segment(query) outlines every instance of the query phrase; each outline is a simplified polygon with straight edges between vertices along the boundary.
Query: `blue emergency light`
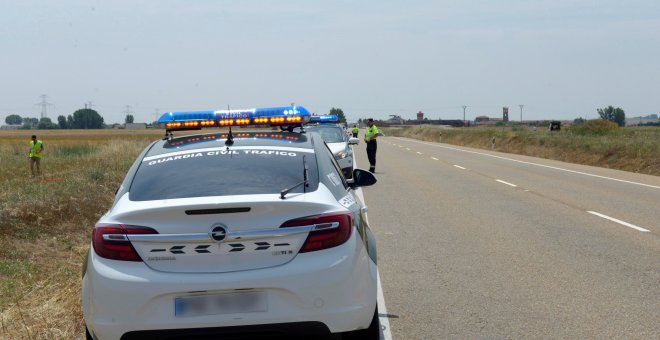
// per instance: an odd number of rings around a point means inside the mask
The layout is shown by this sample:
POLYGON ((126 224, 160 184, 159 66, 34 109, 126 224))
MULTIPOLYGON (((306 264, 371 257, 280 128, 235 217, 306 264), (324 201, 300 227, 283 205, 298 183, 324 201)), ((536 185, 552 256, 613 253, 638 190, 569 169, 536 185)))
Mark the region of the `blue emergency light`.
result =
POLYGON ((262 108, 229 110, 203 111, 173 112, 164 113, 159 119, 157 123, 165 125, 166 130, 170 131, 181 130, 197 130, 202 128, 211 127, 239 126, 252 125, 289 126, 297 126, 309 122, 311 115, 304 107, 298 106, 287 106, 283 107, 262 108))
POLYGON ((312 123, 338 123, 339 121, 338 116, 336 115, 322 115, 318 116, 311 116, 310 121, 312 123))

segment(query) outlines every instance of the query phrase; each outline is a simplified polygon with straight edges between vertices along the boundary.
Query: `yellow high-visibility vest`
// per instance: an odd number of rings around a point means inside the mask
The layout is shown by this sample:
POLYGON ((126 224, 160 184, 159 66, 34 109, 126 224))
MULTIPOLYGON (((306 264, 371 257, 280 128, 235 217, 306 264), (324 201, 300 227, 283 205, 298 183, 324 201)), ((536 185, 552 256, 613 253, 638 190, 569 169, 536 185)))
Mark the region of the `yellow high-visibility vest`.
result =
POLYGON ((359 129, 356 127, 355 126, 352 130, 352 133, 355 134, 359 133, 359 129))
POLYGON ((35 144, 35 142, 31 140, 29 143, 30 147, 30 151, 29 156, 31 158, 42 158, 42 153, 41 153, 43 145, 43 143, 41 140, 37 140, 35 144))
POLYGON ((372 127, 367 127, 365 134, 365 141, 368 142, 376 139, 379 132, 378 128, 374 125, 370 126, 372 127))

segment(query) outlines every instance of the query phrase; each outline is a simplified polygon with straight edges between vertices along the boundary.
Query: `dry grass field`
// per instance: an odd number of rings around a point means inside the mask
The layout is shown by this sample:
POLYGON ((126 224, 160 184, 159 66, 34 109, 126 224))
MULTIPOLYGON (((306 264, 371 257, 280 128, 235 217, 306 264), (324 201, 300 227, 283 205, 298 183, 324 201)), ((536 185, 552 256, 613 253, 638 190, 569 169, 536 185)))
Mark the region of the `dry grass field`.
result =
POLYGON ((440 126, 425 125, 400 128, 382 128, 387 136, 398 136, 471 147, 491 150, 491 139, 495 137, 495 151, 519 154, 595 166, 660 176, 660 127, 636 127, 618 128, 615 124, 599 120, 595 120, 583 125, 564 128, 560 131, 551 132, 544 128, 533 129, 527 126, 502 126, 462 128, 444 128, 440 126))
POLYGON ((111 203, 116 189, 139 152, 152 141, 163 136, 163 130, 123 131, 68 130, 64 131, 0 131, 0 339, 69 339, 84 338, 80 300, 81 265, 88 249, 91 230, 95 222, 111 203), (45 147, 41 176, 33 179, 30 174, 27 155, 29 138, 34 132, 43 140, 45 147))
MULTIPOLYGON (((0 131, 0 339, 69 339, 84 338, 80 297, 81 266, 88 248, 93 225, 103 212, 107 210, 113 200, 115 191, 139 152, 152 141, 163 136, 163 130, 126 131, 122 130, 54 130, 50 131, 0 131), (28 164, 28 142, 32 133, 37 133, 45 145, 45 155, 42 164, 42 176, 32 179, 28 164)), ((660 175, 660 129, 619 129, 599 134, 592 131, 582 132, 566 129, 559 133, 507 127, 442 130, 434 125, 403 129, 387 129, 386 134, 485 148, 490 148, 490 137, 496 136, 496 150, 518 153, 660 175)))

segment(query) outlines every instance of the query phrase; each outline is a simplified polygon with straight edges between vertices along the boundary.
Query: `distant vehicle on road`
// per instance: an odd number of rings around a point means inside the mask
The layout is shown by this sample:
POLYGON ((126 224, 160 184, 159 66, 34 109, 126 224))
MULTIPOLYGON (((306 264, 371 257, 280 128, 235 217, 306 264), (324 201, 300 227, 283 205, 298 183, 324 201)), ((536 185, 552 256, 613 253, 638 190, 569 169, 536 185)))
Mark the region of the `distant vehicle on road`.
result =
POLYGON ((312 116, 315 117, 330 117, 329 119, 321 120, 316 120, 322 123, 311 125, 307 125, 304 127, 305 131, 316 132, 320 134, 322 138, 328 145, 334 156, 337 160, 342 170, 342 172, 346 178, 351 178, 354 165, 352 145, 357 145, 360 139, 349 136, 341 125, 337 124, 336 116, 330 115, 332 116, 312 116))

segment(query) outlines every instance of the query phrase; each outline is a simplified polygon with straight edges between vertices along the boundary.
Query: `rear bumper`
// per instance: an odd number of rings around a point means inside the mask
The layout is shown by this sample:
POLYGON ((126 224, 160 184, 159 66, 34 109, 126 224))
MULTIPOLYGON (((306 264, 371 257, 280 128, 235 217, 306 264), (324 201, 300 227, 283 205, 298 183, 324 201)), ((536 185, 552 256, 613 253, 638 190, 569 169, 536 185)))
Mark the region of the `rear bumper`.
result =
POLYGON ((144 263, 116 261, 100 258, 92 251, 90 255, 87 272, 83 280, 83 313, 88 329, 99 339, 118 339, 130 332, 168 330, 178 329, 180 333, 190 329, 264 325, 284 325, 294 323, 318 323, 323 325, 332 333, 348 331, 368 327, 376 305, 376 283, 377 277, 375 264, 370 260, 358 235, 354 232, 349 240, 341 246, 316 252, 299 254, 291 261, 284 265, 263 269, 224 273, 206 273, 202 274, 158 272, 148 268, 144 263), (221 294, 247 288, 267 292, 268 310, 264 312, 178 317, 174 316, 174 298, 195 294, 221 294))
POLYGON ((207 339, 211 338, 226 339, 252 339, 265 337, 269 339, 287 339, 298 338, 307 339, 317 336, 321 336, 329 334, 329 330, 323 323, 317 322, 296 322, 292 323, 288 323, 265 325, 201 328, 197 328, 173 330, 155 330, 135 331, 127 333, 122 336, 121 340, 148 340, 152 339, 156 340, 179 339, 207 339))

